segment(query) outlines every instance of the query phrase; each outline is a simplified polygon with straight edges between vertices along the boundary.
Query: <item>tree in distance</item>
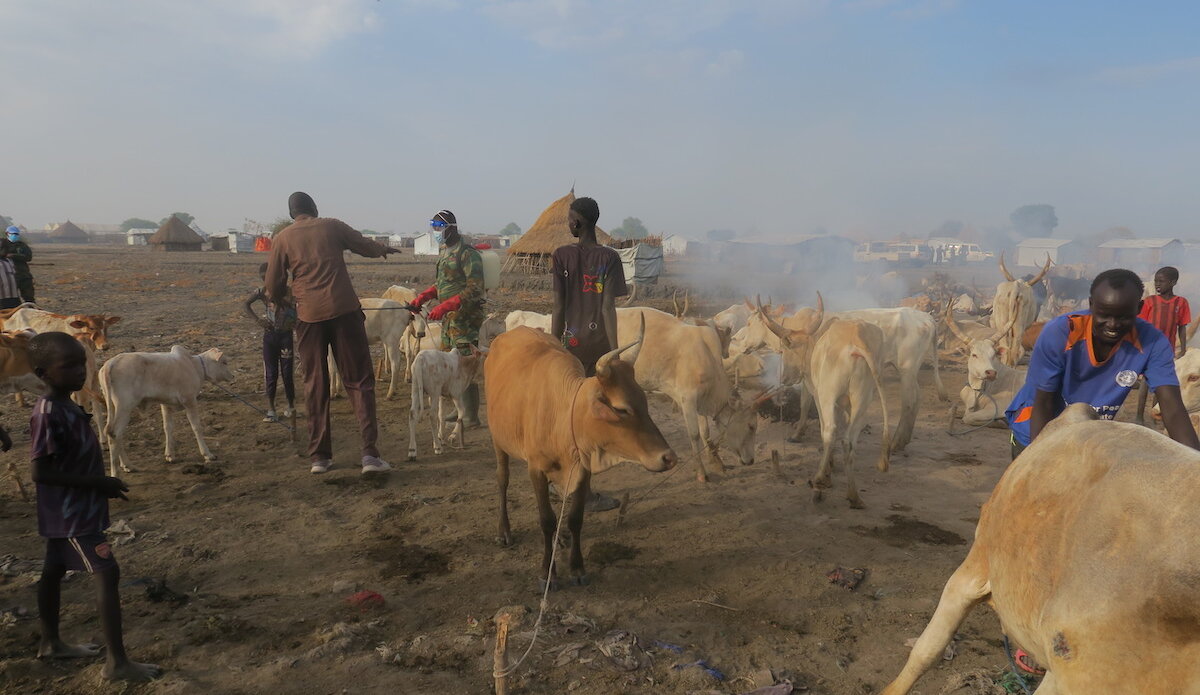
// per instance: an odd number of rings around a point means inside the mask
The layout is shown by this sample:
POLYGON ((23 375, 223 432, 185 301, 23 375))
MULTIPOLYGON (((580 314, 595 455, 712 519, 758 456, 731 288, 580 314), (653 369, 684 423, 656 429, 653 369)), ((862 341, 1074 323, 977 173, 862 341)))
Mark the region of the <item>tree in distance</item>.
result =
POLYGON ((120 228, 123 233, 127 233, 132 229, 155 229, 162 225, 143 218, 128 218, 121 224, 120 228))
POLYGON ((632 217, 626 217, 621 226, 611 231, 611 235, 617 238, 624 239, 641 239, 646 237, 650 234, 640 219, 632 217))
POLYGON ((1019 207, 1010 214, 1010 220, 1016 233, 1022 237, 1050 237, 1058 223, 1054 206, 1046 204, 1033 204, 1019 207))
POLYGON ((511 222, 503 228, 499 233, 500 236, 518 236, 522 234, 522 229, 515 222, 511 222))
POLYGON ((190 225, 196 219, 191 214, 184 212, 175 212, 159 221, 159 225, 151 225, 154 226, 160 226, 168 221, 171 216, 173 216, 181 220, 186 225, 190 225))

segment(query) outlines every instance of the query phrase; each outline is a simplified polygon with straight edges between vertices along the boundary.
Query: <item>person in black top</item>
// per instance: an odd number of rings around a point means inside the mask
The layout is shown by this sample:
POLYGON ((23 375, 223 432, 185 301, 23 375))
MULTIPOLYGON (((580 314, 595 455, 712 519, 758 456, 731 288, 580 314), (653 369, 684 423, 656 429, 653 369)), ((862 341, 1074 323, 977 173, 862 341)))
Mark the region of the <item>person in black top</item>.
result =
POLYGON ((21 229, 14 225, 8 227, 6 231, 6 243, 0 250, 0 258, 7 258, 12 262, 19 291, 22 301, 31 303, 35 302, 35 294, 32 274, 29 269, 28 263, 32 260, 32 252, 29 246, 21 239, 21 229))
MULTIPOLYGON (((569 230, 579 242, 557 248, 552 257, 554 304, 552 316, 552 333, 583 365, 586 376, 594 376, 598 358, 618 347, 615 299, 628 293, 621 261, 615 250, 599 244, 596 238, 596 226, 599 216, 599 208, 595 200, 585 197, 573 200, 568 215, 569 230)), ((588 511, 607 511, 619 507, 619 502, 612 497, 593 491, 586 505, 588 511)))

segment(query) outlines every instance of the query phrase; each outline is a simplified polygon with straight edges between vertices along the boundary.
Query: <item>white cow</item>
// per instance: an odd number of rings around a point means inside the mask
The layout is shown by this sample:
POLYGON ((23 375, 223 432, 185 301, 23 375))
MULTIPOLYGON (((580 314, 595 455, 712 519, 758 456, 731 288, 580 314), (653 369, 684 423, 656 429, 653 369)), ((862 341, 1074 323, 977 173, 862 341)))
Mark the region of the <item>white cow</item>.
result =
POLYGON ((221 351, 215 348, 193 356, 184 347, 176 345, 167 353, 130 352, 116 355, 102 366, 98 375, 107 402, 108 422, 105 432, 112 459, 110 473, 116 477, 118 462, 122 470, 130 471, 123 438, 134 410, 147 403, 158 403, 161 407, 165 439, 164 460, 169 463, 174 461, 171 409, 183 408, 196 438, 199 449, 207 463, 216 459, 204 440, 197 399, 205 381, 221 382, 233 379, 227 361, 221 351))
MULTIPOLYGON (((413 314, 412 319, 404 331, 404 338, 401 344, 401 350, 405 357, 405 382, 411 382, 411 374, 412 362, 421 348, 416 346, 425 336, 428 326, 426 316, 422 313, 413 314)), ((402 304, 411 304, 416 298, 419 293, 413 289, 398 285, 392 285, 382 294, 382 298, 398 302, 402 304)), ((385 365, 385 360, 381 357, 378 372, 381 376, 390 370, 390 365, 385 365)))
POLYGON ((681 410, 698 465, 698 480, 707 482, 707 473, 703 460, 706 456, 720 471, 725 469, 717 449, 723 445, 736 452, 743 466, 753 463, 755 453, 754 442, 758 424, 756 409, 765 394, 747 404, 742 402, 734 389, 720 359, 721 349, 718 333, 711 327, 688 325, 667 313, 644 307, 618 308, 618 343, 631 343, 638 336, 641 317, 645 317, 645 339, 630 358, 635 367, 635 378, 643 389, 664 394, 672 399, 681 410), (707 418, 713 418, 716 432, 711 432, 707 418))
POLYGON ((713 320, 716 325, 730 331, 732 335, 743 329, 746 325, 750 316, 753 312, 753 307, 748 300, 735 304, 713 316, 713 320))
POLYGON ((999 259, 1000 269, 1006 280, 998 285, 993 301, 990 323, 993 328, 998 330, 1009 327, 997 344, 1005 348, 1005 363, 1013 367, 1024 353, 1021 341, 1024 332, 1036 319, 1038 311, 1033 294, 1033 286, 1039 283, 1048 271, 1051 263, 1049 256, 1041 272, 1028 282, 1015 279, 1005 265, 1003 252, 999 259))
MULTIPOLYGON (((859 436, 866 425, 867 409, 878 391, 883 417, 883 434, 878 469, 888 471, 890 442, 888 413, 880 376, 884 336, 880 327, 864 321, 835 318, 821 326, 819 338, 806 330, 789 330, 762 313, 755 313, 780 340, 784 347, 785 371, 800 375, 812 392, 818 408, 823 445, 822 460, 813 481, 815 499, 820 499, 824 488, 830 484, 833 445, 840 442, 845 452, 847 476, 847 498, 853 508, 862 508, 862 504, 854 477, 854 451, 859 436)), ((821 325, 822 317, 819 311, 809 326, 821 325)))
MULTIPOLYGON (((378 298, 361 298, 360 302, 364 310, 367 339, 370 344, 381 343, 386 361, 391 369, 389 388, 385 398, 390 400, 398 396, 397 383, 399 376, 398 366, 401 362, 401 346, 406 330, 414 320, 414 314, 404 309, 402 304, 393 300, 378 298)), ((331 384, 330 395, 337 396, 342 392, 342 381, 332 353, 328 355, 331 384)))
POLYGON ((527 326, 531 328, 541 330, 547 334, 551 333, 552 323, 552 318, 550 314, 543 314, 535 312, 522 310, 511 311, 506 317, 505 322, 506 330, 511 330, 518 326, 527 326))
POLYGON ((486 356, 486 351, 473 347, 469 356, 460 355, 458 351, 425 350, 417 355, 413 367, 412 393, 409 420, 409 442, 408 461, 417 460, 416 427, 423 412, 428 412, 433 438, 433 450, 435 455, 442 454, 442 442, 457 441, 462 448, 463 416, 465 410, 463 395, 468 386, 474 382, 481 369, 486 356), (444 435, 446 420, 443 415, 444 397, 452 400, 457 412, 454 429, 448 440, 444 435))
MULTIPOLYGON (((865 321, 880 328, 884 336, 881 358, 884 364, 896 369, 900 377, 901 409, 899 421, 892 440, 892 451, 902 451, 911 440, 919 407, 919 372, 928 354, 932 362, 935 387, 940 400, 949 400, 941 379, 935 341, 937 324, 929 314, 910 308, 854 310, 825 315, 826 322, 834 318, 865 321)), ((752 350, 765 345, 779 351, 780 342, 756 312, 749 321, 740 343, 743 349, 752 350)), ((805 307, 786 319, 777 322, 788 330, 803 330, 811 321, 815 310, 805 307)), ((807 408, 802 406, 802 415, 792 439, 799 438, 807 426, 807 408)), ((796 382, 785 381, 789 386, 796 382)), ((816 332, 817 338, 823 327, 816 332)), ((823 311, 823 306, 815 311, 823 311)))
POLYGON ((963 332, 951 313, 946 313, 946 324, 951 334, 958 338, 968 350, 967 371, 967 383, 960 392, 960 397, 965 409, 962 419, 965 425, 977 427, 990 425, 1000 427, 1006 426, 1005 410, 1025 382, 1026 370, 1008 366, 1003 359, 1006 347, 997 344, 1006 331, 1000 330, 985 338, 977 338, 963 332))

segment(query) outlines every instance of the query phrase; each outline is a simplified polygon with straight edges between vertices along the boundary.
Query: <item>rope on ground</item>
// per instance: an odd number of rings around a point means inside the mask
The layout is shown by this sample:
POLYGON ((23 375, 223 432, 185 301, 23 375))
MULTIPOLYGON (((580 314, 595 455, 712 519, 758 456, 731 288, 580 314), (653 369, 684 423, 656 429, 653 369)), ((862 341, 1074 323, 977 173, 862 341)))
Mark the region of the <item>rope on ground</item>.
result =
MULTIPOLYGON (((947 434, 954 437, 958 437, 983 429, 990 428, 992 423, 1003 418, 999 417, 998 404, 994 397, 988 396, 992 402, 993 408, 993 415, 987 424, 977 426, 958 432, 953 431, 955 417, 952 417, 947 428, 947 434)), ((953 412, 957 412, 957 405, 953 405, 953 412)))
MULTIPOLYGON (((213 386, 239 401, 250 408, 267 417, 267 412, 254 405, 244 398, 231 390, 216 382, 211 382, 213 386)), ((294 432, 295 428, 285 423, 277 418, 270 421, 282 426, 290 432, 294 432)))

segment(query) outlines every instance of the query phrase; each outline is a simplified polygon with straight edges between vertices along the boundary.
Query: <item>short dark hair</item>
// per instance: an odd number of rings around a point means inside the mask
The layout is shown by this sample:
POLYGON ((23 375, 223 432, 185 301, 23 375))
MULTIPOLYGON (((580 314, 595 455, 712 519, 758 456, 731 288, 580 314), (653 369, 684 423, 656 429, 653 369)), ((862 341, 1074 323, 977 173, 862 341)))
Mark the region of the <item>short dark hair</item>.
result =
POLYGON ((581 197, 574 200, 569 208, 579 214, 589 225, 595 225, 598 221, 600 215, 598 204, 595 200, 589 197, 581 197))
POLYGON ((258 269, 259 274, 265 274, 267 270, 268 266, 268 263, 264 262, 265 263, 261 263, 258 269))
POLYGON ((1179 272, 1177 268, 1170 266, 1166 266, 1159 269, 1156 273, 1156 275, 1161 273, 1169 280, 1173 282, 1178 282, 1179 278, 1179 272))
POLYGON ((315 202, 306 192, 298 191, 290 195, 288 201, 289 213, 292 219, 294 219, 303 213, 314 217, 319 217, 315 202))
POLYGON ((66 352, 74 350, 83 351, 82 347, 76 339, 64 332, 51 331, 40 333, 33 337, 29 344, 29 356, 31 365, 36 369, 46 369, 66 352))
POLYGON ((1131 270, 1118 268, 1106 270, 1096 275, 1092 282, 1089 294, 1093 293, 1101 284, 1105 284, 1113 289, 1120 291, 1130 287, 1136 288, 1139 300, 1145 294, 1145 285, 1139 276, 1131 270))

